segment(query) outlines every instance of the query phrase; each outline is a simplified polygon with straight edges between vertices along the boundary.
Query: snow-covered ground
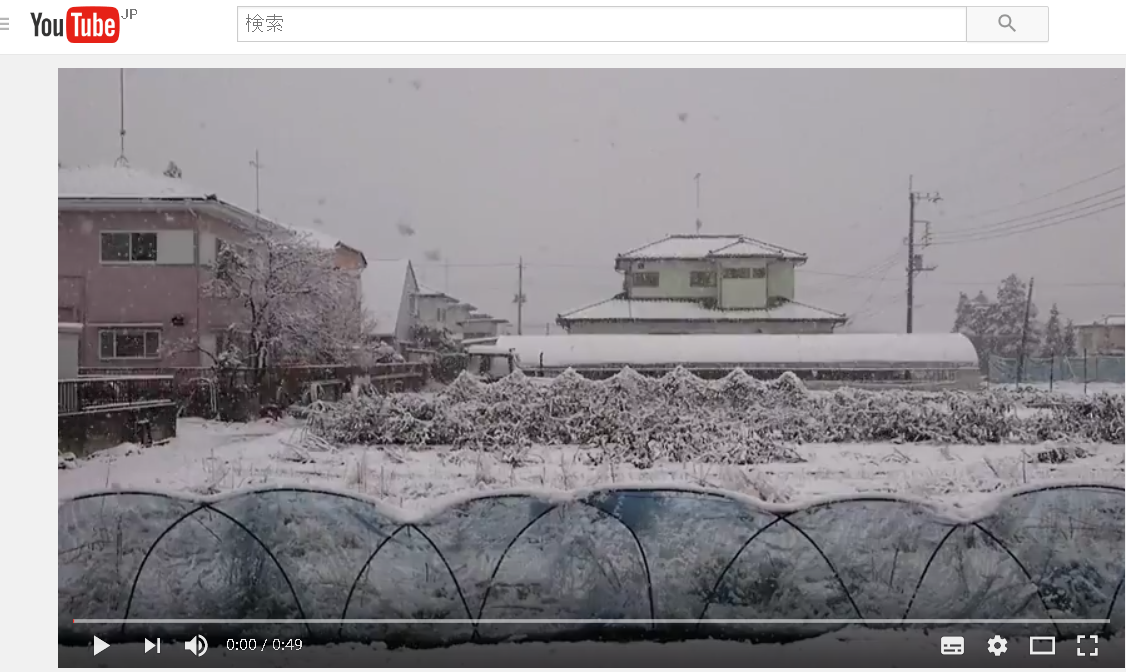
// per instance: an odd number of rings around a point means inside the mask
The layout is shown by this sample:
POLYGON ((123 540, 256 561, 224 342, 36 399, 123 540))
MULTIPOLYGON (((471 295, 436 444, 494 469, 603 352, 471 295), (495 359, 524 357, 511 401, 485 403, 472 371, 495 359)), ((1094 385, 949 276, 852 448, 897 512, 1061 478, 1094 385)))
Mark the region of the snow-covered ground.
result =
POLYGON ((1102 444, 1082 446, 1088 455, 1055 465, 1035 460, 1046 445, 809 444, 796 449, 805 462, 746 466, 694 463, 660 464, 645 470, 628 464, 590 465, 582 447, 533 447, 519 464, 505 463, 503 454, 442 448, 413 452, 401 449, 354 446, 325 451, 295 450, 305 434, 299 421, 263 421, 242 425, 187 419, 180 421, 179 436, 166 444, 145 448, 128 444, 100 452, 59 471, 59 498, 107 488, 144 488, 209 494, 263 485, 298 484, 349 490, 407 509, 430 508, 433 498, 461 492, 517 488, 571 490, 616 483, 677 483, 729 490, 772 502, 798 502, 828 495, 860 493, 897 493, 963 506, 971 505, 988 493, 1031 484, 1059 481, 1122 484, 1125 476, 1122 445, 1102 444))
POLYGON ((1099 393, 1109 393, 1121 395, 1126 394, 1126 385, 1119 383, 1106 383, 1100 382, 1084 384, 1075 382, 1058 382, 1053 384, 1041 383, 1023 384, 1019 386, 1013 385, 995 385, 991 387, 1011 389, 1019 387, 1024 388, 1029 387, 1044 391, 1050 391, 1075 396, 1093 395, 1099 393))

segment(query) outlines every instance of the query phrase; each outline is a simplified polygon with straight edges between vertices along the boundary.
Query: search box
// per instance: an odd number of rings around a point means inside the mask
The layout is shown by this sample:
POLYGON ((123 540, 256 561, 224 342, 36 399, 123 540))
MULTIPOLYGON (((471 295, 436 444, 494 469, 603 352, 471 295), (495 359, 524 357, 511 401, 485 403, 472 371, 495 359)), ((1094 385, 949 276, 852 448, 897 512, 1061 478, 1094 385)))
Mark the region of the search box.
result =
MULTIPOLYGON (((239 41, 287 42, 633 42, 966 42, 969 25, 966 7, 561 7, 401 7, 239 6, 239 41)), ((1044 9, 1044 35, 1046 40, 1046 8, 1014 8, 1010 12, 1019 30, 1027 9, 1044 9)), ((1008 35, 1002 35, 992 16, 998 32, 987 36, 998 41, 1012 41, 1008 35)))

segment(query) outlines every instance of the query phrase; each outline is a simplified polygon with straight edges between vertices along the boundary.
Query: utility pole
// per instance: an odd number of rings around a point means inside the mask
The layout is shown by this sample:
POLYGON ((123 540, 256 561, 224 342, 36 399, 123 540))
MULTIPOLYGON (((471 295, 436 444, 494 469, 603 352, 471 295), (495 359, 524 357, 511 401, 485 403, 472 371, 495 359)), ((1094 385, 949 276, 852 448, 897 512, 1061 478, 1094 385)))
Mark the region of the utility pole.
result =
POLYGON ((702 222, 700 209, 701 205, 701 198, 700 194, 702 173, 697 172, 694 178, 696 198, 696 215, 695 228, 697 235, 701 231, 703 223, 702 222))
POLYGON ((450 267, 448 258, 443 262, 444 272, 444 282, 443 291, 448 293, 449 289, 449 269, 450 267))
POLYGON ((259 152, 256 148, 255 153, 255 158, 250 162, 250 166, 254 168, 255 174, 255 212, 259 215, 261 214, 260 207, 260 171, 262 167, 259 158, 259 152))
POLYGON ((909 180, 909 225, 907 241, 908 248, 906 302, 906 333, 913 333, 915 280, 919 273, 935 270, 935 266, 924 266, 922 255, 916 253, 916 225, 921 223, 927 227, 923 242, 919 246, 924 248, 930 245, 930 223, 916 218, 916 205, 921 202, 936 203, 942 199, 937 192, 916 192, 913 188, 913 175, 909 180))
POLYGON ((1030 317, 1033 295, 1034 278, 1030 278, 1022 328, 1016 378, 1018 384, 1022 382, 1024 365, 1028 334, 1030 323, 1030 317))
POLYGON ((518 265, 518 291, 514 298, 514 302, 517 306, 517 335, 522 335, 522 328, 523 306, 526 301, 526 297, 523 291, 523 275, 524 265, 521 256, 518 265))

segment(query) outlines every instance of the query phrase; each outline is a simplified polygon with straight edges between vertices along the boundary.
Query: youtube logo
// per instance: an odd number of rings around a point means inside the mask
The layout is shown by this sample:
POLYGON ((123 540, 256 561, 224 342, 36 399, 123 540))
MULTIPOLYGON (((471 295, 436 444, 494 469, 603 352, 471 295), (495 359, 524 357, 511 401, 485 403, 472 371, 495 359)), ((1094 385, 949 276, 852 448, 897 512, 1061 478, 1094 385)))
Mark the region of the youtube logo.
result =
POLYGON ((105 6, 82 6, 69 8, 64 19, 44 18, 42 12, 31 14, 35 37, 60 37, 64 35, 70 43, 97 44, 116 43, 119 38, 121 22, 117 8, 105 6))

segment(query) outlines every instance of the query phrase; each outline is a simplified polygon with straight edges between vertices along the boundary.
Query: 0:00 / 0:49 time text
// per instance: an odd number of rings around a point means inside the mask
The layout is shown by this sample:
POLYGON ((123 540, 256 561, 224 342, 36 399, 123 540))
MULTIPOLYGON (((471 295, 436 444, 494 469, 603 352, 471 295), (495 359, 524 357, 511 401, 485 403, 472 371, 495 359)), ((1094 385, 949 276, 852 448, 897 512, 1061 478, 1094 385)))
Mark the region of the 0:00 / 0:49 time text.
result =
POLYGON ((298 639, 282 639, 276 638, 272 639, 266 638, 260 640, 253 638, 242 638, 238 639, 228 638, 226 641, 226 647, 228 651, 265 651, 269 650, 278 651, 299 651, 302 647, 302 640, 298 639))

